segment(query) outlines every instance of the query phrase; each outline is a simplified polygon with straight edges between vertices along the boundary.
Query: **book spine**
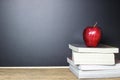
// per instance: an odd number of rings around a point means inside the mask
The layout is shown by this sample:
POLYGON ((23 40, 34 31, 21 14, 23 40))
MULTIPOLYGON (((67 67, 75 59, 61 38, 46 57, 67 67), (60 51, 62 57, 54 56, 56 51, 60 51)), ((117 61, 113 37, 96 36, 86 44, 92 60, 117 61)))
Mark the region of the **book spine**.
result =
POLYGON ((109 70, 120 69, 120 63, 116 63, 115 65, 83 65, 85 64, 81 65, 75 65, 73 61, 69 58, 67 58, 67 63, 68 61, 69 65, 71 65, 77 68, 78 69, 85 71, 90 70, 88 71, 95 70, 109 70))
POLYGON ((94 71, 83 71, 79 70, 73 66, 71 65, 70 64, 69 68, 71 71, 72 72, 79 78, 113 78, 120 77, 120 70, 119 69, 117 70, 108 70, 94 71))
POLYGON ((109 66, 102 65, 104 66, 100 65, 81 65, 77 67, 79 68, 77 69, 86 70, 109 70, 120 69, 120 66, 113 65, 109 66))
POLYGON ((106 53, 104 54, 109 53, 119 53, 119 48, 115 47, 99 47, 95 48, 81 47, 77 47, 70 44, 69 45, 69 49, 73 50, 71 51, 82 52, 96 52, 94 53, 99 52, 97 53, 101 52, 99 53, 106 53))
POLYGON ((72 59, 74 63, 74 64, 78 65, 76 64, 94 64, 107 65, 114 65, 115 63, 114 54, 94 54, 90 53, 92 54, 87 53, 89 54, 85 53, 87 54, 82 53, 84 54, 76 52, 73 51, 72 54, 72 59))

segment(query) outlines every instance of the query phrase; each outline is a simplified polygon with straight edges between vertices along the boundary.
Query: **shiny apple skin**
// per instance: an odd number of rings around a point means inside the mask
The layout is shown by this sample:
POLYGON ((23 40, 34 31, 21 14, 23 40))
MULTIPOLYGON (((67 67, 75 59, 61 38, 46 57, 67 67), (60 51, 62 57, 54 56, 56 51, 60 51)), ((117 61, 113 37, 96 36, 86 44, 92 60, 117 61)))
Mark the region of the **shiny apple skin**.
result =
POLYGON ((101 31, 100 27, 96 26, 92 27, 94 26, 89 26, 85 28, 83 32, 83 39, 87 47, 97 47, 101 39, 101 31))

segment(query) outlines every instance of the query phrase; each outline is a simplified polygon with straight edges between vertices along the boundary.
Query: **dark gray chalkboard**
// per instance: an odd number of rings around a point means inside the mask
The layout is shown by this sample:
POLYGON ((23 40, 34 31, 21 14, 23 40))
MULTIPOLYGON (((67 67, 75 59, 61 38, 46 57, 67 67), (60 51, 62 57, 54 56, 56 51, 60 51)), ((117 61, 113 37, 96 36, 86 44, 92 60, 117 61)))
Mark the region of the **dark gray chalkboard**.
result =
POLYGON ((79 43, 83 42, 82 35, 83 30, 86 26, 91 25, 92 25, 97 21, 103 32, 103 34, 101 42, 102 43, 110 44, 115 46, 120 47, 120 36, 119 38, 120 30, 120 9, 119 0, 0 0, 0 66, 59 66, 68 65, 66 61, 66 57, 71 55, 71 50, 67 48, 69 43, 79 43))

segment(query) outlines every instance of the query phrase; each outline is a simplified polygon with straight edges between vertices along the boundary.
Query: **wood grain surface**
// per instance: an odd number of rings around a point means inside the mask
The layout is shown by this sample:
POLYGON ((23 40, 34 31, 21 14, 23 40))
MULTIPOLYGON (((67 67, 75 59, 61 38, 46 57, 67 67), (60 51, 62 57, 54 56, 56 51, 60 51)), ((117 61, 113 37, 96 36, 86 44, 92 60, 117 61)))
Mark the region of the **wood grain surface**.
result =
POLYGON ((46 69, 42 68, 43 69, 35 68, 37 69, 31 68, 32 69, 28 68, 29 69, 20 68, 22 69, 18 68, 7 68, 9 69, 5 68, 0 68, 0 80, 120 80, 120 78, 111 78, 107 79, 109 78, 105 79, 79 79, 75 76, 74 75, 74 74, 70 72, 69 68, 44 68, 46 69))

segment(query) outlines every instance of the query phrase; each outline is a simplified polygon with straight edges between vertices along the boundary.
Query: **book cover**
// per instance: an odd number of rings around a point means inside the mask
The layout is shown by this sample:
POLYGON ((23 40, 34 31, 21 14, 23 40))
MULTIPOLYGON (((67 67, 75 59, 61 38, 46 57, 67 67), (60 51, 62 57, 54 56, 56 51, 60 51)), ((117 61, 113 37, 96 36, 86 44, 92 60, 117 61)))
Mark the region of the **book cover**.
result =
POLYGON ((72 59, 75 65, 76 64, 95 64, 108 65, 114 65, 115 63, 115 57, 113 53, 109 54, 105 54, 97 53, 96 54, 92 53, 88 54, 90 53, 81 53, 73 51, 72 52, 72 59))
POLYGON ((85 64, 81 65, 83 64, 79 65, 75 65, 71 58, 67 58, 67 62, 71 65, 79 69, 84 71, 89 70, 89 71, 94 70, 107 70, 120 69, 120 60, 117 60, 115 64, 116 65, 93 65, 95 64, 91 65, 83 65, 85 64))
POLYGON ((69 48, 74 51, 79 52, 90 52, 88 53, 93 52, 98 53, 96 52, 105 53, 119 53, 119 48, 110 46, 108 45, 100 44, 96 47, 86 47, 86 45, 84 44, 69 44, 69 48))
POLYGON ((84 71, 80 70, 75 67, 71 65, 69 65, 69 68, 70 70, 76 77, 81 78, 115 78, 120 77, 120 69, 110 70, 104 70, 96 71, 98 70, 94 71, 84 71))

